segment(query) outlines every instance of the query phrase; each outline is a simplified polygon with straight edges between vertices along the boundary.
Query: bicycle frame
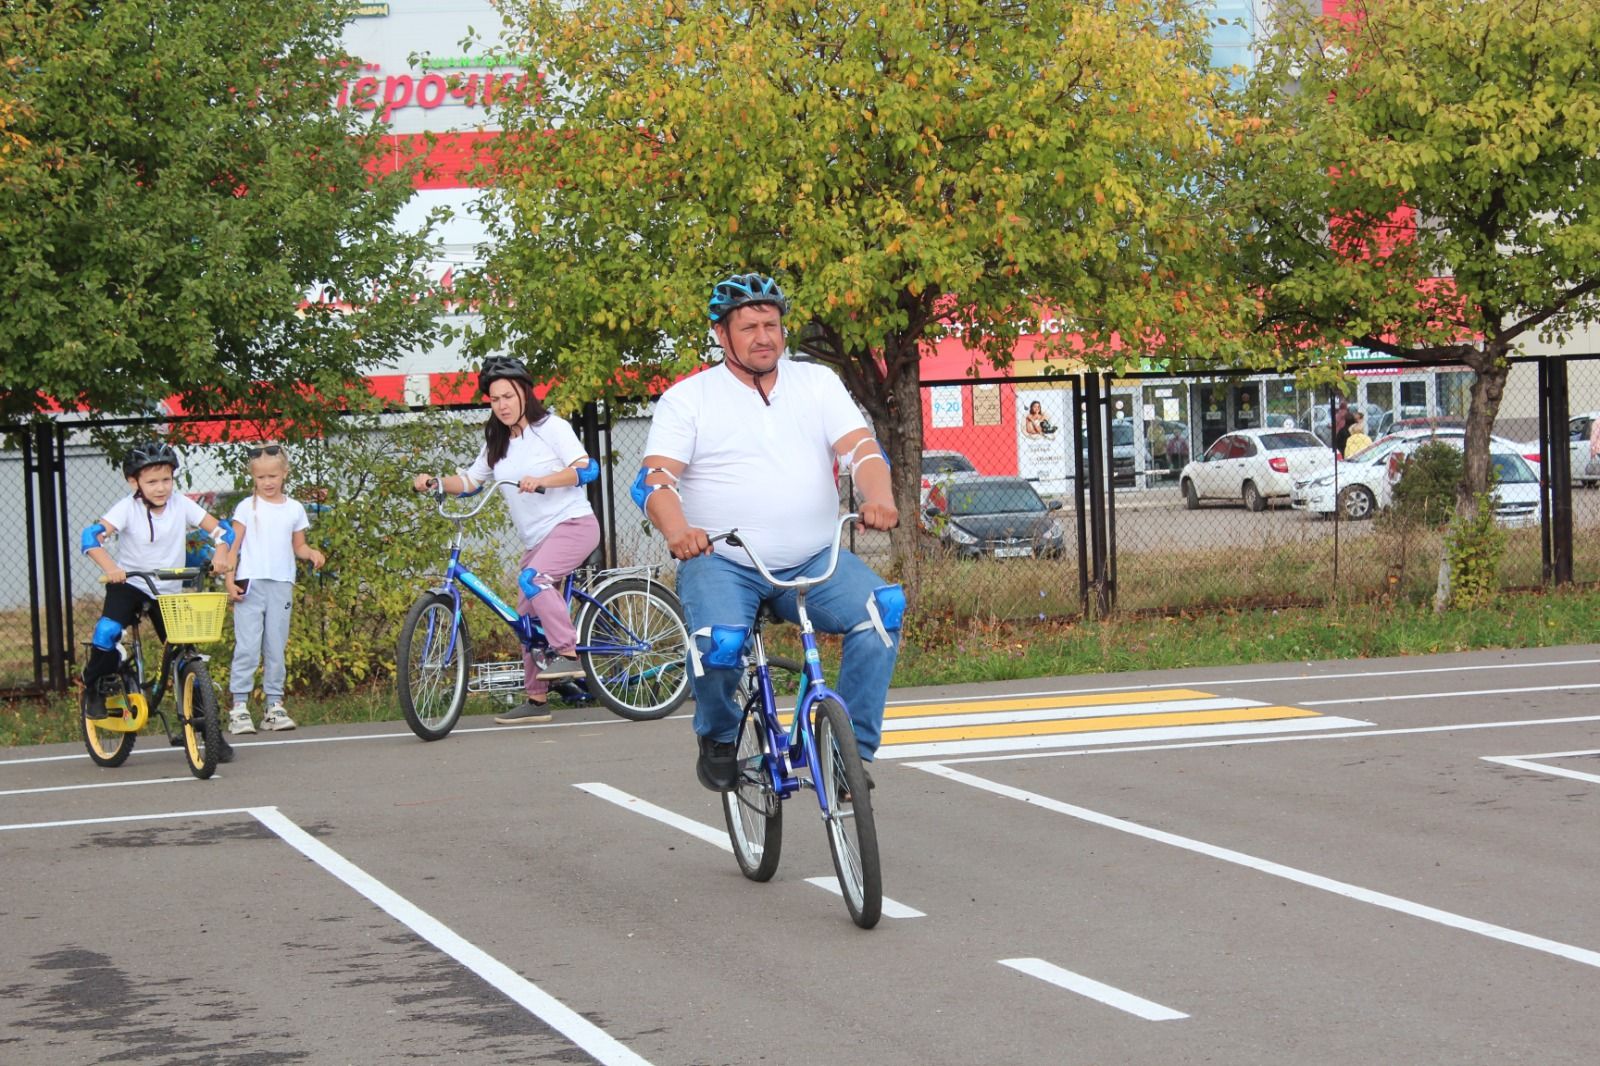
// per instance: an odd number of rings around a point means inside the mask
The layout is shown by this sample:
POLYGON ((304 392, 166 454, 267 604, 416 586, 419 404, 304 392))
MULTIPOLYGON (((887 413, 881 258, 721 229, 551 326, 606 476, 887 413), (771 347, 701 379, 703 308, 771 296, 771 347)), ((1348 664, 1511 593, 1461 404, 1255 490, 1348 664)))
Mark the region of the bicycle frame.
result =
POLYGON ((825 682, 815 632, 805 605, 807 591, 831 578, 837 565, 842 529, 858 516, 852 513, 840 518, 828 567, 820 576, 784 581, 777 579, 737 536, 737 529, 717 537, 745 550, 763 577, 776 587, 795 590, 798 621, 804 652, 800 686, 797 692, 795 714, 787 730, 783 727, 776 708, 775 688, 764 646, 760 611, 751 632, 750 643, 757 680, 757 694, 762 700, 762 719, 773 758, 766 764, 770 782, 780 798, 786 799, 805 785, 814 789, 824 818, 832 818, 832 798, 812 780, 802 780, 794 771, 818 766, 819 756, 811 723, 811 711, 817 701, 830 697, 844 707, 846 702, 825 682))
MULTIPOLYGON (((166 693, 169 682, 185 664, 196 659, 207 662, 208 657, 189 644, 163 643, 162 659, 158 673, 146 675, 142 645, 142 614, 129 626, 127 639, 130 647, 128 663, 137 682, 137 690, 126 694, 132 714, 120 718, 110 717, 97 722, 97 728, 112 732, 141 732, 152 713, 161 718, 164 730, 170 738, 174 735, 159 707, 166 693)), ((149 578, 142 578, 153 595, 158 592, 149 578)))

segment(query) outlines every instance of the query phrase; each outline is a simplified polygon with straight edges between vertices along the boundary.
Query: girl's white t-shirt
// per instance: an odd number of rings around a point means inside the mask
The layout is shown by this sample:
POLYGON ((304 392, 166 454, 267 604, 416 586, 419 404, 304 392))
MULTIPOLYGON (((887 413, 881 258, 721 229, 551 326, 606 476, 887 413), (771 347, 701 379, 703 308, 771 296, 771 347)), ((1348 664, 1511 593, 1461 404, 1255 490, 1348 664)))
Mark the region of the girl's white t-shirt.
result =
MULTIPOLYGON (((782 359, 775 382, 769 386, 769 404, 723 365, 676 383, 657 402, 644 455, 675 459, 687 465, 678 485, 686 520, 714 535, 738 527, 770 569, 796 566, 830 546, 840 510, 833 446, 846 435, 867 425, 839 378, 825 367, 782 359)), ((745 552, 719 541, 714 550, 732 561, 749 566, 745 552)))
MULTIPOLYGON (((112 554, 123 570, 147 570, 183 568, 186 558, 186 537, 189 529, 200 526, 206 516, 205 510, 187 496, 176 492, 159 512, 151 511, 142 500, 131 494, 117 501, 103 516, 102 523, 118 532, 112 554)), ((180 593, 183 583, 173 580, 157 581, 159 594, 180 593)), ((132 579, 132 586, 148 594, 149 590, 143 579, 132 579)))
POLYGON ((236 579, 257 579, 294 582, 296 578, 296 561, 293 552, 293 533, 309 528, 308 516, 301 502, 287 497, 280 502, 270 503, 252 495, 238 503, 231 520, 244 527, 245 532, 235 574, 236 579))
MULTIPOLYGON (((485 444, 470 468, 459 472, 481 486, 495 480, 519 481, 523 477, 544 475, 564 469, 588 454, 568 422, 552 413, 537 425, 529 427, 510 441, 506 456, 490 470, 485 444)), ((502 487, 501 491, 525 549, 534 549, 563 521, 593 515, 586 492, 579 486, 546 488, 544 493, 524 493, 513 487, 502 487)))

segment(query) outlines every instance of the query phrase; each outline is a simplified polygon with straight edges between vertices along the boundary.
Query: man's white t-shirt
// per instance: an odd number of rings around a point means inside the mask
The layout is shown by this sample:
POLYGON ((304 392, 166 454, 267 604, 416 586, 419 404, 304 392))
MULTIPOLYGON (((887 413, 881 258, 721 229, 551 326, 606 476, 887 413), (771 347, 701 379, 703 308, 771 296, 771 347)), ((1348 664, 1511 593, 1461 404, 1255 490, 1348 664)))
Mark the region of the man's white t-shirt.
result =
POLYGON ((294 582, 296 578, 296 561, 293 551, 293 534, 309 528, 309 520, 302 502, 287 497, 280 502, 270 503, 252 495, 238 504, 232 517, 233 522, 245 528, 235 576, 239 580, 257 579, 294 582))
MULTIPOLYGON (((519 435, 510 440, 506 456, 490 470, 486 444, 472 465, 461 473, 480 485, 496 480, 519 481, 522 477, 546 475, 568 467, 588 453, 567 421, 551 413, 541 423, 528 427, 519 435)), ((534 549, 563 521, 593 515, 585 490, 578 486, 548 487, 544 493, 524 493, 513 487, 502 487, 502 492, 525 549, 534 549)))
MULTIPOLYGON (((825 367, 784 359, 779 362, 775 381, 768 386, 770 405, 722 364, 675 384, 658 400, 644 455, 670 458, 687 464, 678 486, 688 524, 716 534, 738 527, 770 569, 796 566, 830 546, 840 510, 833 444, 867 424, 839 379, 825 367)), ((742 565, 750 565, 743 551, 718 541, 715 551, 742 565)))
MULTIPOLYGON (((189 528, 200 526, 206 515, 205 510, 187 496, 176 492, 159 512, 151 511, 142 500, 131 494, 117 501, 105 514, 102 520, 106 526, 118 532, 113 555, 123 570, 149 570, 183 568, 186 560, 186 537, 189 528)), ((173 579, 156 582, 160 594, 180 593, 183 584, 173 579)), ((132 579, 131 586, 148 595, 149 589, 143 579, 132 579)))

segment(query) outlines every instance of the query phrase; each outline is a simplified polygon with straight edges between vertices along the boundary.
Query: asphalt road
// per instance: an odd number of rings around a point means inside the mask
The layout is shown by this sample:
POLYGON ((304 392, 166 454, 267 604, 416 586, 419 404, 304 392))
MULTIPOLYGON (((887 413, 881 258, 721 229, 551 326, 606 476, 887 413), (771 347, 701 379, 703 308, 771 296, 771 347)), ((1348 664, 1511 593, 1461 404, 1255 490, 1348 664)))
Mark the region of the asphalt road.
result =
POLYGON ((745 882, 726 851, 718 800, 695 783, 688 720, 628 724, 597 710, 566 711, 552 725, 508 729, 471 717, 447 740, 426 745, 394 723, 312 729, 241 740, 238 759, 207 783, 190 779, 179 754, 146 738, 122 769, 98 770, 72 745, 0 751, 0 1063, 549 1063, 762 1064, 1593 1063, 1600 987, 1600 916, 1593 899, 1600 854, 1600 644, 1526 651, 1071 678, 895 693, 875 798, 890 913, 874 931, 856 930, 837 896, 807 881, 833 876, 823 834, 806 797, 788 803, 783 863, 771 884, 745 882))

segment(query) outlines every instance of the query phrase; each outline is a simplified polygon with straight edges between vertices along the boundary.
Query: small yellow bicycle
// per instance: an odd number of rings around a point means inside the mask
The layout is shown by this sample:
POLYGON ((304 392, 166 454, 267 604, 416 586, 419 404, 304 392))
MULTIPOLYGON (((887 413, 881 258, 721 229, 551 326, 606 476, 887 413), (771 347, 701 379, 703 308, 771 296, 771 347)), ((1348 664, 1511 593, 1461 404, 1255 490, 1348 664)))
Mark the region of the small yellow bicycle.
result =
POLYGON ((216 694, 205 656, 196 646, 220 640, 227 607, 227 593, 197 591, 204 571, 198 568, 127 571, 128 580, 140 579, 155 598, 167 636, 159 671, 145 675, 139 619, 129 626, 120 645, 119 691, 106 695, 106 717, 89 718, 87 691, 80 704, 82 732, 90 758, 101 767, 119 767, 131 753, 138 735, 153 712, 159 719, 171 745, 183 747, 189 767, 196 778, 209 779, 218 763, 232 760, 232 749, 222 737, 216 694), (175 594, 157 594, 156 580, 181 580, 194 590, 175 594), (171 722, 158 708, 169 685, 175 696, 175 713, 171 722))

